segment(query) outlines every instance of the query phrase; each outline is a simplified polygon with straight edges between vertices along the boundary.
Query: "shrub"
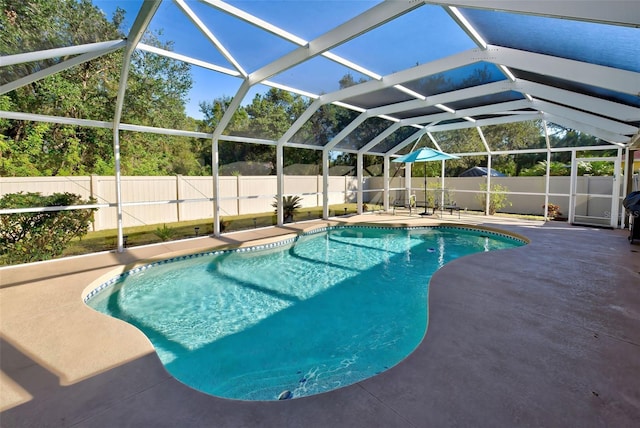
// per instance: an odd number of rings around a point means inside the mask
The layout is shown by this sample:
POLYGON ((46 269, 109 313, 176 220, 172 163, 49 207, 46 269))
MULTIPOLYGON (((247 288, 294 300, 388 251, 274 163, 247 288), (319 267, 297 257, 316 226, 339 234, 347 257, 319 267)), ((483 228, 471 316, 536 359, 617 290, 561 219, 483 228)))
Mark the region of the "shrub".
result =
POLYGON ((162 242, 170 240, 173 236, 175 232, 172 228, 168 227, 164 223, 163 227, 158 227, 154 233, 159 238, 160 238, 162 242))
MULTIPOLYGON (((547 217, 550 219, 554 219, 557 217, 561 216, 562 214, 560 211, 560 207, 557 205, 550 203, 549 203, 547 207, 547 217)), ((542 207, 544 208, 544 204, 542 207)))
MULTIPOLYGON (((298 196, 285 196, 283 199, 283 217, 285 223, 292 222, 294 213, 300 208, 302 207, 301 202, 302 198, 298 196)), ((276 208, 275 212, 277 213, 277 209, 278 203, 277 199, 272 203, 272 207, 276 208)))
MULTIPOLYGON (((540 161, 535 165, 529 168, 524 169, 518 174, 521 176, 546 176, 547 165, 547 161, 540 161)), ((566 165, 560 162, 552 161, 549 166, 550 176, 568 176, 570 173, 570 168, 566 165)))
MULTIPOLYGON (((86 234, 90 223, 93 219, 93 213, 96 209, 50 211, 4 214, 0 216, 0 261, 5 264, 24 263, 49 259, 60 255, 72 239, 86 234)), ((66 206, 92 204, 96 202, 92 199, 83 202, 81 196, 71 193, 55 193, 51 195, 44 196, 39 193, 19 193, 5 194, 0 200, 0 208, 5 209, 20 208, 66 206)))
MULTIPOLYGON (((489 215, 492 215, 502 208, 506 206, 511 206, 512 204, 507 197, 506 192, 508 192, 508 187, 496 184, 491 187, 491 192, 489 202, 489 215)), ((481 184, 480 189, 484 192, 476 195, 477 200, 481 203, 482 207, 486 206, 486 193, 487 188, 486 184, 481 184)))

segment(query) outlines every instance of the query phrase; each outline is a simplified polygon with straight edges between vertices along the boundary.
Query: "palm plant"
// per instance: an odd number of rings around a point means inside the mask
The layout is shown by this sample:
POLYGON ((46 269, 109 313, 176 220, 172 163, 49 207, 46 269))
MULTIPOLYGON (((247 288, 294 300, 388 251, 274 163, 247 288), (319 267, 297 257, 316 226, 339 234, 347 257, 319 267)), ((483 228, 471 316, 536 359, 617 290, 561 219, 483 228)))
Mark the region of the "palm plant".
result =
MULTIPOLYGON (((302 202, 302 198, 298 196, 284 196, 283 199, 283 218, 285 223, 292 222, 294 214, 298 209, 302 207, 301 200, 302 202)), ((278 203, 277 196, 272 204, 272 207, 276 208, 275 213, 277 214, 278 203)))

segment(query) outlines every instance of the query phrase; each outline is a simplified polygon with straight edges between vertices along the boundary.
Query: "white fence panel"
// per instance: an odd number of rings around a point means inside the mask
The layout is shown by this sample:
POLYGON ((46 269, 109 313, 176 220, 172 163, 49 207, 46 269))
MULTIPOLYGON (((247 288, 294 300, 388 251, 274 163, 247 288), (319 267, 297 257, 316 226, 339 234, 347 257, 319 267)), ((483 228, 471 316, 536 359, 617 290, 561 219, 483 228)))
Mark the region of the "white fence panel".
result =
POLYGON ((566 217, 569 212, 570 196, 569 198, 570 190, 570 177, 562 176, 552 176, 549 180, 549 191, 551 195, 549 197, 549 203, 557 205, 562 216, 566 217), (553 194, 561 194, 564 196, 557 196, 553 194))
MULTIPOLYGON (((116 198, 115 177, 111 176, 91 176, 92 183, 93 195, 96 199, 98 203, 116 203, 116 198)), ((113 229, 117 228, 117 210, 114 206, 109 208, 100 208, 94 215, 95 222, 94 223, 95 230, 113 229)), ((123 224, 127 215, 127 211, 123 208, 123 224)))
MULTIPOLYGON (((209 199, 213 198, 213 181, 212 177, 190 177, 178 176, 178 198, 182 200, 197 199, 201 199, 205 198, 209 199)), ((208 218, 213 218, 213 201, 203 201, 201 202, 186 202, 179 205, 179 217, 180 221, 198 220, 208 218)))
MULTIPOLYGON (((140 177, 129 177, 122 177, 121 183, 122 197, 123 203, 132 202, 151 202, 177 200, 177 194, 176 177, 160 177, 156 176, 140 177)), ((124 225, 127 227, 178 221, 178 212, 177 205, 173 204, 159 204, 155 205, 125 206, 122 211, 127 213, 123 218, 124 225)))
POLYGON ((455 204, 463 209, 479 211, 484 211, 484 207, 481 203, 477 196, 481 190, 481 184, 486 184, 486 177, 454 177, 450 178, 445 178, 445 188, 449 189, 449 198, 451 202, 455 201, 455 204))
POLYGON ((54 193, 62 193, 67 192, 80 195, 84 199, 88 199, 91 195, 91 182, 90 177, 86 176, 71 177, 69 176, 57 176, 53 177, 4 177, 0 179, 0 195, 22 192, 38 192, 44 195, 50 195, 54 193))
POLYGON ((318 186, 318 182, 321 177, 315 176, 302 176, 284 175, 284 194, 289 195, 296 195, 301 197, 301 207, 313 207, 318 206, 318 195, 302 195, 305 193, 313 193, 317 192, 318 186))
MULTIPOLYGON (((225 199, 228 198, 237 198, 239 190, 239 183, 238 185, 239 178, 235 176, 226 176, 222 177, 219 177, 219 191, 220 193, 219 198, 226 198, 220 201, 220 213, 221 217, 228 216, 240 215, 239 206, 239 201, 235 199, 225 199)), ((213 212, 211 210, 211 217, 213 216, 213 212)))
POLYGON ((262 213, 274 211, 272 204, 277 191, 277 181, 276 176, 240 176, 238 190, 240 197, 251 197, 251 199, 239 199, 239 210, 241 214, 254 213, 262 213))
POLYGON ((345 202, 345 197, 344 193, 345 189, 345 181, 344 177, 340 177, 330 176, 328 180, 328 196, 329 204, 341 204, 345 202))

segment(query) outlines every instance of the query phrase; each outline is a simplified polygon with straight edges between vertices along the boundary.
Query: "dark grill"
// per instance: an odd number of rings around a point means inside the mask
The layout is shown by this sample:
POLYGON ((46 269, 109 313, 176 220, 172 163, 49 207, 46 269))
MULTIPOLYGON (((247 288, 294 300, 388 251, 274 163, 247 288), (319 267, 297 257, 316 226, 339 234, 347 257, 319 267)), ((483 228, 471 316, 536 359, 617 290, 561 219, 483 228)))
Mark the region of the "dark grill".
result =
POLYGON ((630 234, 628 238, 631 244, 636 239, 640 239, 640 191, 635 191, 626 196, 623 202, 623 206, 625 207, 627 215, 629 215, 630 225, 630 234))

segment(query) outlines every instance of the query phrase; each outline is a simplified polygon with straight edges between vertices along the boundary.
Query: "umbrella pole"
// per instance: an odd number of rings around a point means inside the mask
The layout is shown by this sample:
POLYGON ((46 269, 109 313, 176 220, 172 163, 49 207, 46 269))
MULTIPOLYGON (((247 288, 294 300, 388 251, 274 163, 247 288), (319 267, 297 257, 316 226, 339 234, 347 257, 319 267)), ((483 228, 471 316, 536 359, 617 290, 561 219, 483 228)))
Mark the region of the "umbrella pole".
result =
POLYGON ((427 185, 426 166, 426 161, 424 164, 424 201, 425 209, 422 215, 430 215, 428 214, 427 195, 427 185))

